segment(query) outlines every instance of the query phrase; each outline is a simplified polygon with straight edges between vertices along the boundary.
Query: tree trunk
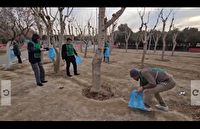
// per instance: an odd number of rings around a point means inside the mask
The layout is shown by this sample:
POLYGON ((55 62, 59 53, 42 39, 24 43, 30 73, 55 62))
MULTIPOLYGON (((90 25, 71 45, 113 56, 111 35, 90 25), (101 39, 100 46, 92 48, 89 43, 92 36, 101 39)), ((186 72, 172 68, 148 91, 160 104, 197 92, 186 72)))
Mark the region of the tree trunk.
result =
POLYGON ((95 40, 93 36, 92 40, 93 46, 93 51, 94 53, 96 48, 95 47, 95 43, 96 45, 95 40))
POLYGON ((138 46, 140 45, 136 43, 136 49, 138 52, 138 46))
POLYGON ((163 47, 162 51, 161 60, 164 60, 164 54, 166 46, 166 42, 165 39, 166 35, 164 35, 162 39, 163 43, 163 47))
POLYGON ((112 49, 113 51, 114 42, 113 37, 111 37, 112 39, 110 41, 110 46, 109 53, 111 56, 112 49))
POLYGON ((157 44, 158 42, 156 40, 154 48, 154 54, 156 52, 157 44))
POLYGON ((95 48, 95 43, 93 41, 93 51, 95 54, 96 46, 95 48))
POLYGON ((128 41, 126 41, 126 51, 127 53, 128 45, 128 41))
POLYGON ((174 55, 174 51, 176 46, 176 42, 174 45, 173 43, 172 55, 171 53, 172 57, 174 55))
POLYGON ((96 92, 98 93, 101 89, 101 65, 103 54, 103 49, 106 37, 106 31, 108 27, 120 17, 123 12, 124 12, 125 8, 121 8, 107 23, 105 19, 104 20, 105 16, 105 7, 100 7, 99 10, 99 28, 98 43, 98 47, 92 61, 92 89, 91 87, 90 92, 96 92))
POLYGON ((86 42, 85 45, 85 49, 84 58, 86 58, 87 54, 88 42, 86 42))
POLYGON ((8 69, 9 70, 11 65, 10 60, 11 62, 10 55, 10 47, 11 41, 8 41, 7 45, 6 46, 6 58, 7 56, 6 63, 6 69, 8 69))
POLYGON ((99 92, 101 89, 101 65, 103 53, 103 49, 105 38, 105 26, 104 21, 105 13, 105 9, 104 7, 100 7, 99 10, 99 30, 98 43, 98 47, 92 61, 92 89, 91 87, 90 92, 99 92))
POLYGON ((178 33, 179 32, 175 33, 174 32, 172 39, 173 43, 172 54, 171 53, 172 57, 174 54, 175 48, 177 44, 176 40, 178 33))
POLYGON ((152 37, 150 35, 150 39, 148 43, 149 43, 148 46, 148 50, 150 50, 151 45, 151 41, 152 37))
MULTIPOLYGON (((53 41, 53 48, 55 49, 56 57, 53 59, 54 61, 53 60, 54 64, 54 73, 57 74, 60 72, 61 57, 60 59, 61 56, 60 55, 60 50, 57 50, 56 45, 56 43, 54 42, 56 42, 54 38, 53 41)), ((60 34, 59 37, 61 37, 60 34)), ((61 42, 61 40, 58 41, 61 42)))
POLYGON ((83 51, 82 46, 83 48, 82 41, 80 44, 80 48, 81 54, 83 51))
POLYGON ((54 69, 54 73, 57 74, 59 73, 60 69, 60 57, 58 51, 56 54, 56 59, 54 69))
POLYGON ((141 63, 141 67, 144 68, 144 61, 147 49, 147 43, 143 43, 143 53, 141 63))

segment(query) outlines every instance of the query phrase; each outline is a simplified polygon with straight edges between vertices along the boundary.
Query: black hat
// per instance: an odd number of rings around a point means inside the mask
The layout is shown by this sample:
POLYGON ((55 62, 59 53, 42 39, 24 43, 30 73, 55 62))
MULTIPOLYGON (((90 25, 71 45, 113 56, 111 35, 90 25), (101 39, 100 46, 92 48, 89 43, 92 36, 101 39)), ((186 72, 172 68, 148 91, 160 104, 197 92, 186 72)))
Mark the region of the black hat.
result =
POLYGON ((139 75, 139 71, 135 68, 134 68, 130 70, 130 76, 133 77, 137 77, 135 76, 139 75))
POLYGON ((39 40, 40 38, 41 37, 37 34, 33 34, 32 37, 32 42, 33 40, 36 44, 38 38, 39 40))

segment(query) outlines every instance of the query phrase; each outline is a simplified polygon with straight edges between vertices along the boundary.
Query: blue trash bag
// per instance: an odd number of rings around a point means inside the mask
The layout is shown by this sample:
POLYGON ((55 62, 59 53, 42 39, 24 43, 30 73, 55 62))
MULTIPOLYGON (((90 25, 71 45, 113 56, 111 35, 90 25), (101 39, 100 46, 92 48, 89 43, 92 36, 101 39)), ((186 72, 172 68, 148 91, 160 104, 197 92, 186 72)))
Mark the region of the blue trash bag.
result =
POLYGON ((15 58, 17 56, 13 53, 15 52, 11 49, 10 50, 10 58, 11 60, 15 58))
POLYGON ((56 54, 54 48, 49 48, 48 55, 48 56, 50 59, 54 59, 56 54))
POLYGON ((109 48, 106 49, 108 50, 106 50, 104 55, 105 57, 109 57, 109 48))
POLYGON ((80 56, 76 56, 76 63, 78 64, 82 63, 82 58, 80 56))
POLYGON ((146 106, 144 105, 143 98, 143 93, 137 93, 137 90, 134 90, 130 95, 130 100, 128 106, 132 108, 137 108, 142 110, 146 109, 146 106))

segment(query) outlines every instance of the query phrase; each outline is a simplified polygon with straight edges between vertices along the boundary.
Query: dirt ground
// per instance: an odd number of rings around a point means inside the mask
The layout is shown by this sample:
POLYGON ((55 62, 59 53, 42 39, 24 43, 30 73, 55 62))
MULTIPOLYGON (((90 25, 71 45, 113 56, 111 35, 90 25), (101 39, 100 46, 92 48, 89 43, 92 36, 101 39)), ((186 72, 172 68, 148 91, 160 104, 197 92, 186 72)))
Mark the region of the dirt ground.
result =
MULTIPOLYGON (((62 63, 61 73, 56 76, 53 72, 53 65, 50 59, 45 58, 44 63, 44 67, 46 74, 46 78, 47 81, 42 88, 36 85, 32 69, 28 61, 24 61, 22 65, 16 64, 12 65, 12 70, 8 71, 1 67, 0 74, 1 80, 11 80, 11 106, 6 106, 0 105, 0 121, 200 121, 200 106, 191 106, 191 88, 190 86, 191 80, 200 80, 200 54, 184 53, 177 53, 173 56, 170 56, 171 52, 165 52, 165 58, 170 61, 160 61, 161 56, 161 52, 154 53, 150 51, 146 54, 145 65, 147 67, 156 67, 164 69, 169 73, 173 75, 177 83, 176 87, 168 91, 161 94, 171 110, 168 112, 164 112, 157 110, 154 106, 158 102, 153 98, 153 112, 148 112, 128 107, 128 105, 130 98, 129 96, 132 91, 138 88, 138 83, 129 77, 129 70, 134 67, 141 69, 140 64, 142 55, 142 51, 130 50, 126 53, 124 49, 114 49, 110 57, 110 64, 102 63, 101 72, 102 81, 101 93, 92 96, 88 91, 92 84, 92 58, 94 54, 92 51, 88 50, 87 58, 83 58, 84 53, 77 51, 84 61, 78 65, 79 76, 73 76, 70 78, 65 76, 65 62, 62 63), (185 91, 185 95, 179 95, 181 91, 185 91)), ((71 64, 71 66, 71 72, 73 69, 71 64)))

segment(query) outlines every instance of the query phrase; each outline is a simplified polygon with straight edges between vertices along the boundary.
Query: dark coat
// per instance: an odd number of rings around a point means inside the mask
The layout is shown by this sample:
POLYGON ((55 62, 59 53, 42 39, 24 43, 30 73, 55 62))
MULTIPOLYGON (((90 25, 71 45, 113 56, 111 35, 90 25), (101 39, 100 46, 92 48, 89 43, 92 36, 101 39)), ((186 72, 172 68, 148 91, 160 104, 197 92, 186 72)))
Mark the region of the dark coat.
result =
MULTIPOLYGON (((30 63, 33 64, 41 61, 41 58, 36 58, 34 57, 34 53, 41 53, 41 51, 39 50, 35 50, 34 47, 33 43, 29 42, 28 42, 27 46, 28 52, 28 58, 30 63)), ((37 39, 40 38, 39 35, 35 34, 32 36, 32 41, 36 43, 37 39)))
POLYGON ((13 50, 15 55, 17 56, 21 56, 21 51, 17 48, 19 47, 18 44, 14 43, 14 45, 13 50))
MULTIPOLYGON (((67 56, 67 53, 66 44, 63 44, 62 47, 62 53, 61 51, 62 58, 63 60, 69 58, 74 57, 76 56, 72 55, 74 56, 67 56)), ((74 50, 74 54, 77 56, 78 55, 75 49, 74 50)), ((74 59, 75 59, 76 58, 74 58, 74 59)))

